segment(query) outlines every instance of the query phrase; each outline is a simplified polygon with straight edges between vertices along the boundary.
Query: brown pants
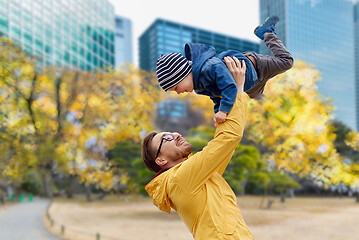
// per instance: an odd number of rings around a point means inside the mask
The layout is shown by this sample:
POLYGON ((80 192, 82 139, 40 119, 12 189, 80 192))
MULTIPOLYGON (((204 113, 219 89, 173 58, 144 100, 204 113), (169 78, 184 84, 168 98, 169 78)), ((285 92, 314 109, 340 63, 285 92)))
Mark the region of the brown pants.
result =
POLYGON ((268 80, 273 77, 290 69, 293 65, 293 58, 281 41, 275 34, 270 32, 264 34, 264 41, 269 50, 272 52, 273 56, 267 56, 255 53, 256 52, 244 52, 243 54, 251 60, 256 69, 258 80, 254 87, 247 91, 248 96, 252 98, 260 98, 263 92, 265 86, 268 80))

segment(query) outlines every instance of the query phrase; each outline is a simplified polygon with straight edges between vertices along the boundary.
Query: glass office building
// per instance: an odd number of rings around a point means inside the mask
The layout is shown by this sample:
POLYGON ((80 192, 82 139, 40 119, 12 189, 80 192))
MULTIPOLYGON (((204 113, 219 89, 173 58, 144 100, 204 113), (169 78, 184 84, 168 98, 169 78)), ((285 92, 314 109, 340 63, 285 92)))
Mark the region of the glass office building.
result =
POLYGON ((355 74, 356 78, 355 82, 356 86, 355 85, 356 97, 356 125, 358 130, 359 128, 359 2, 357 2, 354 8, 354 30, 355 38, 354 36, 355 42, 355 74))
POLYGON ((157 19, 139 38, 139 56, 140 68, 150 71, 154 71, 156 67, 156 61, 160 55, 172 52, 178 52, 184 54, 184 44, 190 42, 201 43, 213 46, 216 49, 217 53, 230 49, 237 50, 242 52, 247 51, 259 51, 259 44, 254 42, 209 31, 161 19, 157 19))
MULTIPOLYGON (((316 67, 321 73, 322 80, 318 82, 318 87, 319 91, 322 95, 333 99, 333 104, 336 108, 335 112, 336 118, 344 123, 353 129, 357 129, 356 121, 355 80, 354 28, 353 2, 344 0, 260 0, 260 21, 263 22, 269 15, 278 15, 280 18, 276 31, 278 35, 296 60, 300 59, 316 67)), ((264 44, 261 44, 261 52, 268 55, 268 51, 264 44)))
POLYGON ((61 67, 87 70, 91 70, 95 68, 110 65, 114 65, 115 60, 114 55, 114 38, 115 22, 114 7, 106 0, 0 0, 0 35, 4 36, 9 38, 20 46, 27 52, 36 56, 39 58, 39 65, 56 65, 61 67))
POLYGON ((133 48, 132 47, 132 27, 131 20, 128 19, 120 16, 116 16, 115 23, 115 66, 117 67, 120 65, 124 65, 127 63, 133 63, 132 52, 133 48))

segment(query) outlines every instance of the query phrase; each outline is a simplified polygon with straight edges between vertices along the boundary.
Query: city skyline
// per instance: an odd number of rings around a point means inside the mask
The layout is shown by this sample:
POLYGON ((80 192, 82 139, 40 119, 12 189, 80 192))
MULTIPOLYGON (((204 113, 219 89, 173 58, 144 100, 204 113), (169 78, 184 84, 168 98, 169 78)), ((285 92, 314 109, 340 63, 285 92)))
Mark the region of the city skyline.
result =
MULTIPOLYGON (((109 0, 111 4, 115 7, 115 14, 128 18, 132 21, 133 46, 137 46, 139 38, 150 26, 158 18, 164 19, 186 25, 192 26, 213 32, 217 32, 221 34, 256 42, 259 43, 260 41, 253 33, 254 28, 259 24, 259 1, 231 0, 226 1, 226 4, 212 4, 207 1, 196 1, 184 0, 176 7, 164 0, 151 0, 153 1, 139 0, 128 1, 126 0, 109 0)), ((137 47, 133 50, 134 64, 139 67, 139 55, 137 47)))
POLYGON ((157 58, 162 54, 173 52, 178 52, 184 55, 184 46, 186 43, 193 42, 209 45, 214 47, 218 53, 232 49, 242 52, 251 51, 259 52, 259 43, 252 41, 218 33, 214 31, 209 31, 198 27, 186 25, 180 23, 158 18, 151 25, 140 37, 138 46, 140 50, 139 68, 149 71, 155 71, 157 58))

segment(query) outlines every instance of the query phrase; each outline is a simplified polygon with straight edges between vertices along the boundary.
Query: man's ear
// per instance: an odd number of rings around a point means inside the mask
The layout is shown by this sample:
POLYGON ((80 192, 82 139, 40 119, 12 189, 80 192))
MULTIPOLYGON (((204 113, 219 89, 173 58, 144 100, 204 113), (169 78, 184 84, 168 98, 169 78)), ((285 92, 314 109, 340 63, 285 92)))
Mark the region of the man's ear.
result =
POLYGON ((159 158, 158 157, 155 161, 157 165, 160 165, 158 166, 162 167, 167 164, 168 161, 164 159, 159 158))

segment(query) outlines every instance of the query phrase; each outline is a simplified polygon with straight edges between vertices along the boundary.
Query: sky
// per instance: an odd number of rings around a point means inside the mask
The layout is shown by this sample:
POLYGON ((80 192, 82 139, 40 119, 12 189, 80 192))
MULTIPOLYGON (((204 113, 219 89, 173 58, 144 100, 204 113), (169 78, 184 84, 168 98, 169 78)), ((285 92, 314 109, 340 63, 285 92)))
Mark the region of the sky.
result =
POLYGON ((130 19, 132 23, 133 53, 134 64, 138 66, 138 39, 143 32, 154 22, 156 18, 160 18, 199 28, 224 34, 257 42, 260 40, 252 33, 254 29, 259 23, 259 0, 183 0, 179 1, 161 0, 109 0, 111 4, 115 7, 115 14, 130 19))

